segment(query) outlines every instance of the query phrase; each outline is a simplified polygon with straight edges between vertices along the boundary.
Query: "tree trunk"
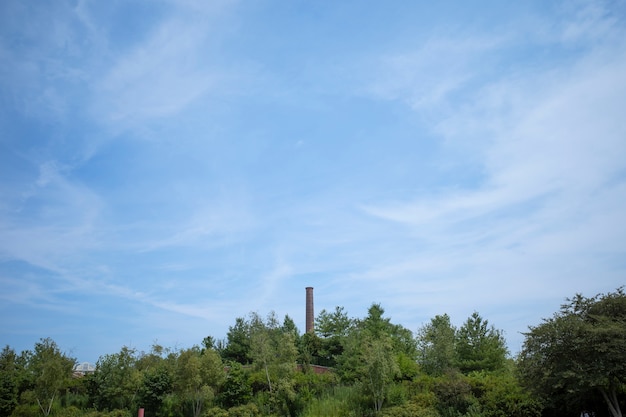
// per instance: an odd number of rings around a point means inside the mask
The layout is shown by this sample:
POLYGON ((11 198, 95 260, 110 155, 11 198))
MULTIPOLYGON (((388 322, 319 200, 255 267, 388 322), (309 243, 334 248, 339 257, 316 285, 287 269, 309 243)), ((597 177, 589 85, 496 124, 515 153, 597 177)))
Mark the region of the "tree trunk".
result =
POLYGON ((200 388, 196 388, 194 393, 192 393, 191 398, 192 408, 192 412, 194 417, 200 417, 205 400, 204 394, 202 391, 201 386, 200 388))
POLYGON ((39 399, 40 398, 37 398, 37 402, 42 412, 46 417, 50 414, 54 399, 56 394, 54 394, 51 398, 48 405, 46 409, 43 407, 39 399))
POLYGON ((270 378, 269 373, 268 366, 266 362, 264 362, 264 367, 267 380, 269 389, 269 392, 272 392, 272 387, 270 378))
POLYGON ((612 416, 615 417, 623 417, 622 414, 617 397, 615 388, 610 388, 610 394, 604 389, 599 389, 608 406, 612 416))

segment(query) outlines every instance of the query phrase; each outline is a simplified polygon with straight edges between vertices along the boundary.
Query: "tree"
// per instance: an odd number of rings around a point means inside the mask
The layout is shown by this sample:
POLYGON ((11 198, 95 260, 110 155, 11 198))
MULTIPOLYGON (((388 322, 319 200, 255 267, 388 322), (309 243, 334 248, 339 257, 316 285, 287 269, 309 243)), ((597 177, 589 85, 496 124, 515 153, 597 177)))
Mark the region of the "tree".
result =
POLYGON ((262 368, 267 378, 268 388, 270 392, 273 390, 272 383, 272 379, 279 379, 291 376, 295 368, 297 355, 297 348, 295 342, 295 335, 293 329, 283 327, 279 327, 278 322, 273 313, 269 314, 265 322, 261 317, 253 313, 251 316, 251 356, 253 360, 253 364, 258 368, 262 368))
MULTIPOLYGON (((338 373, 344 383, 357 383, 363 390, 363 394, 370 398, 375 411, 379 412, 388 396, 388 390, 394 379, 400 376, 399 357, 409 350, 402 342, 406 335, 399 326, 392 324, 389 318, 384 317, 384 309, 378 304, 373 304, 368 310, 368 315, 362 320, 356 321, 354 326, 343 340, 344 351, 338 358, 338 373)), ((409 331, 410 344, 414 345, 413 338, 409 331)))
POLYGON ((257 313, 251 314, 250 324, 251 338, 251 347, 250 352, 253 362, 254 369, 263 373, 267 385, 267 391, 263 395, 268 413, 286 413, 292 408, 296 395, 294 387, 295 382, 293 376, 295 370, 298 351, 295 342, 294 331, 287 326, 280 326, 275 314, 271 312, 264 321, 257 313))
POLYGON ((107 354, 99 358, 96 364, 96 369, 91 379, 91 384, 90 394, 95 407, 102 410, 128 409, 132 406, 142 382, 142 376, 136 366, 137 360, 135 349, 124 346, 117 354, 107 354))
POLYGON ((456 365, 456 352, 455 339, 456 329, 451 325, 450 318, 447 314, 442 315, 437 315, 427 324, 422 327, 418 332, 417 341, 419 362, 423 371, 431 375, 441 375, 456 365))
POLYGON ((0 354, 0 415, 9 416, 18 403, 19 371, 18 358, 14 350, 7 345, 4 348, 0 354))
POLYGON ((323 309, 318 315, 315 326, 316 331, 314 335, 304 334, 304 338, 312 356, 311 361, 317 364, 327 366, 336 366, 338 357, 343 353, 345 339, 350 332, 354 328, 355 320, 349 318, 343 307, 336 306, 332 314, 323 309), (317 335, 321 336, 318 339, 317 335))
POLYGON ((221 360, 218 354, 212 349, 205 349, 203 353, 196 345, 195 347, 181 351, 176 364, 174 383, 175 390, 191 405, 192 413, 194 417, 199 417, 206 403, 213 399, 216 391, 223 382, 225 378, 224 368, 221 360))
POLYGON ((363 370, 362 381, 372 397, 375 411, 380 412, 384 401, 387 397, 387 392, 392 381, 399 373, 399 369, 393 354, 391 339, 383 335, 379 337, 366 338, 364 342, 361 358, 362 358, 363 370))
POLYGON ((289 333, 293 335, 296 342, 297 343, 299 342, 300 334, 299 330, 296 325, 292 318, 288 315, 285 315, 281 329, 283 333, 289 333))
POLYGON ((321 311, 316 319, 315 328, 317 334, 324 338, 337 337, 343 337, 347 335, 354 322, 355 321, 349 318, 343 307, 336 306, 334 312, 330 313, 325 310, 325 309, 321 311))
POLYGON ((553 317, 544 320, 540 325, 529 328, 519 360, 520 375, 525 384, 543 397, 551 408, 565 410, 575 404, 579 409, 573 411, 589 410, 588 403, 578 401, 582 399, 589 399, 594 392, 598 393, 604 401, 613 417, 622 417, 619 396, 626 382, 626 295, 621 287, 614 292, 587 298, 579 294, 568 300, 553 317))
POLYGON ((139 405, 144 408, 148 415, 157 415, 165 396, 171 392, 172 386, 172 379, 168 369, 164 366, 158 366, 158 367, 145 370, 143 373, 141 385, 139 389, 139 405))
POLYGON ((248 364, 251 362, 250 353, 250 325, 243 317, 237 317, 234 326, 230 326, 227 335, 226 347, 222 350, 221 355, 225 361, 234 361, 243 364, 248 364))
POLYGON ((219 398, 223 406, 228 408, 245 404, 249 402, 252 397, 252 390, 248 382, 246 373, 242 367, 242 365, 236 362, 232 362, 229 367, 226 377, 226 379, 222 387, 222 391, 219 398))
POLYGON ((464 373, 468 373, 474 371, 493 371, 503 369, 506 363, 506 359, 508 352, 504 338, 501 331, 497 330, 492 326, 475 311, 458 330, 456 340, 456 348, 458 364, 459 369, 464 373))
POLYGON ((67 387, 71 377, 73 368, 76 362, 74 358, 69 357, 62 353, 54 341, 48 337, 35 344, 34 351, 28 365, 28 369, 34 378, 34 392, 37 404, 45 417, 50 414, 54 402, 61 390, 67 387))

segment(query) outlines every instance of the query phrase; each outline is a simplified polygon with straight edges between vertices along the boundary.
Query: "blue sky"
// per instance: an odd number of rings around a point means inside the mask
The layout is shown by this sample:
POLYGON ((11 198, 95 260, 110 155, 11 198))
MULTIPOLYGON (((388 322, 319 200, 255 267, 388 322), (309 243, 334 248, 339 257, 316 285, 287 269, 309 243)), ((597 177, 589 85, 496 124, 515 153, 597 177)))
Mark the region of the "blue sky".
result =
POLYGON ((393 321, 415 331, 437 314, 448 313, 458 326, 475 310, 504 332, 512 352, 519 351, 525 330, 556 311, 567 296, 611 291, 626 283, 626 9, 625 1, 430 2, 310 1, 68 1, 46 2, 5 0, 0 7, 0 343, 27 350, 41 337, 50 337, 81 361, 93 361, 126 345, 146 351, 154 341, 169 347, 189 347, 209 335, 222 339, 235 319, 251 312, 289 314, 303 331, 305 286, 314 286, 316 311, 343 306, 352 317, 363 317, 371 303, 379 301, 393 321))

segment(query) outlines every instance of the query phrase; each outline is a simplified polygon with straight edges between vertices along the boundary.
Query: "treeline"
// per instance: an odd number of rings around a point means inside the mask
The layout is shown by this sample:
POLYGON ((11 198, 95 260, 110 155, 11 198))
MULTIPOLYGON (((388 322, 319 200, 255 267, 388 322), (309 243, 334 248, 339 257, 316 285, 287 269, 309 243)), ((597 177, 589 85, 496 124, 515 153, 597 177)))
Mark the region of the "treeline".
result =
POLYGON ((620 417, 626 385, 626 296, 621 287, 614 292, 588 298, 578 295, 568 300, 554 316, 529 329, 522 352, 515 359, 510 356, 502 333, 478 313, 474 313, 457 329, 447 314, 435 316, 415 333, 387 318, 380 304, 372 304, 365 318, 350 318, 342 307, 320 312, 315 321, 315 333, 302 334, 288 315, 280 321, 272 312, 265 318, 256 313, 236 319, 223 341, 207 336, 198 346, 175 350, 156 345, 147 353, 123 346, 119 352, 100 356, 94 372, 78 377, 72 372, 77 361, 63 352, 52 339, 42 339, 29 351, 17 353, 7 345, 0 354, 0 416, 23 417, 134 417, 142 407, 146 417, 327 416, 508 417, 573 416, 620 417))

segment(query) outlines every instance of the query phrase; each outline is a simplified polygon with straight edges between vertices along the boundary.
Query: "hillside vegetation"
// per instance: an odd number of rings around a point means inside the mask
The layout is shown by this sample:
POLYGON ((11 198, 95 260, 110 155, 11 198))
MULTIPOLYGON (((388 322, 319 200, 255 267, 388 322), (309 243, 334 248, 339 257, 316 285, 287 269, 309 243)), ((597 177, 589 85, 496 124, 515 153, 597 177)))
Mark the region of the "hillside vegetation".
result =
POLYGON ((538 325, 529 327, 522 351, 516 359, 510 356, 502 333, 476 311, 457 329, 447 314, 437 315, 415 333, 385 317, 383 306, 373 303, 364 318, 350 318, 342 307, 320 312, 315 321, 315 333, 301 334, 289 316, 279 319, 272 313, 264 317, 256 313, 235 319, 224 340, 207 337, 196 346, 176 350, 154 345, 149 353, 127 347, 100 357, 93 372, 80 375, 73 371, 76 360, 63 352, 51 338, 41 339, 32 350, 18 353, 7 345, 0 354, 0 416, 25 417, 134 417, 142 407, 146 417, 340 416, 499 417, 577 416, 584 415, 621 417, 625 397, 626 367, 626 296, 620 287, 614 292, 588 298, 578 295, 566 302, 558 312, 538 325))

